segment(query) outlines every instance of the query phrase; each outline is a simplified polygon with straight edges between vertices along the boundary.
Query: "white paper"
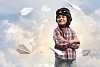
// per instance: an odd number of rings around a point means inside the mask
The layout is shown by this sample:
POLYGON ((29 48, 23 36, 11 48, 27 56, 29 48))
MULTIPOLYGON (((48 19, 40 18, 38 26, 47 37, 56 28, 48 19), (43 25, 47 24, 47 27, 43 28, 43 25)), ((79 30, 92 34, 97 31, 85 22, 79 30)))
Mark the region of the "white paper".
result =
POLYGON ((30 45, 25 46, 27 45, 20 44, 19 46, 18 44, 17 51, 21 54, 30 54, 32 51, 32 47, 28 48, 30 47, 26 47, 30 45))
POLYGON ((30 13, 33 9, 34 8, 23 8, 21 11, 21 15, 26 15, 30 13))
POLYGON ((59 55, 63 55, 65 54, 61 51, 57 49, 49 48, 51 49, 56 53, 59 55))
POLYGON ((81 10, 78 6, 74 5, 75 4, 68 3, 70 6, 77 10, 81 10))
POLYGON ((52 8, 48 8, 47 5, 43 5, 41 9, 41 11, 50 11, 51 9, 52 8))
POLYGON ((46 19, 46 20, 43 21, 45 22, 50 21, 48 20, 50 19, 46 19))
POLYGON ((28 40, 29 43, 33 42, 36 38, 36 37, 32 38, 28 40))
POLYGON ((84 55, 82 56, 87 56, 91 51, 92 50, 83 50, 81 53, 84 55))

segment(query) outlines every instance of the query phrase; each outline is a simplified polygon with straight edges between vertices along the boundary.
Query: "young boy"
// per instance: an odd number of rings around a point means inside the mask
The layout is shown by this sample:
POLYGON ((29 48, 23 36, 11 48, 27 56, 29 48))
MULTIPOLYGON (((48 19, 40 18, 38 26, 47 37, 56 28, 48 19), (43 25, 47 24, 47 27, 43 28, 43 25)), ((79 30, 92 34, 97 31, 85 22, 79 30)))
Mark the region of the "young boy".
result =
POLYGON ((80 42, 75 34, 75 33, 69 26, 72 20, 72 19, 69 9, 65 8, 61 8, 57 10, 56 13, 56 22, 58 23, 58 27, 55 29, 54 30, 53 34, 53 38, 55 42, 55 49, 57 49, 63 52, 64 55, 59 55, 55 53, 55 67, 76 67, 76 53, 75 49, 78 49, 79 47, 80 42))

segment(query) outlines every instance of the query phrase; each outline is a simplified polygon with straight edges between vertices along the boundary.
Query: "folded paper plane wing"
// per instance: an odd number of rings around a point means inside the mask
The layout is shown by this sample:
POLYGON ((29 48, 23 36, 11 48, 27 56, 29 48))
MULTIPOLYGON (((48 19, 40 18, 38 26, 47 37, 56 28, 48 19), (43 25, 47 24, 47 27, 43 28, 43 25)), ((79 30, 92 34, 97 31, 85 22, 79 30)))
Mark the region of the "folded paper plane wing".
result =
POLYGON ((41 9, 41 11, 50 11, 51 9, 52 8, 48 8, 47 5, 43 5, 41 9))
POLYGON ((34 8, 24 8, 20 11, 21 13, 21 15, 26 15, 30 13, 33 9, 34 8))
POLYGON ((49 48, 52 50, 57 54, 59 55, 63 55, 65 54, 61 51, 57 49, 49 48))
POLYGON ((80 10, 82 10, 77 6, 73 4, 69 3, 67 4, 75 9, 80 10))
POLYGON ((87 56, 91 51, 92 50, 83 50, 81 53, 84 55, 82 56, 87 56))
POLYGON ((18 44, 17 51, 21 54, 30 54, 32 51, 32 47, 29 45, 25 46, 27 45, 20 44, 19 46, 18 44))

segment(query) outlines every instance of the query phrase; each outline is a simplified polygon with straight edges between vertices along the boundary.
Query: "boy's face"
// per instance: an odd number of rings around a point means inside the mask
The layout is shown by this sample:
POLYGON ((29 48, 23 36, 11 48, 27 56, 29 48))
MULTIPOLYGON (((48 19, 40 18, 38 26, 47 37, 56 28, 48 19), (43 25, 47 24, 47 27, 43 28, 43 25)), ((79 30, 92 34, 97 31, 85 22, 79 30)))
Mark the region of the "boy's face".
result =
POLYGON ((65 25, 67 22, 67 17, 63 15, 59 15, 57 18, 57 23, 60 25, 65 25))

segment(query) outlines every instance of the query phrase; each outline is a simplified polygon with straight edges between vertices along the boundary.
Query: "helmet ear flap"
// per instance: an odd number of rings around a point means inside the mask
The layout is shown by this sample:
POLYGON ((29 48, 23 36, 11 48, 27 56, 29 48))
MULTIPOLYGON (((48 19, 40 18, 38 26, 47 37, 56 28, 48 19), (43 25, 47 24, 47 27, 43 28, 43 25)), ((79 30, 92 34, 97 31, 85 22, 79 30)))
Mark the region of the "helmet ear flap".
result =
POLYGON ((71 13, 69 11, 69 18, 71 22, 72 20, 71 13))
POLYGON ((57 15, 56 17, 56 23, 57 21, 57 15))
POLYGON ((70 20, 71 20, 69 15, 65 16, 67 17, 67 21, 66 25, 68 28, 71 22, 70 20))

